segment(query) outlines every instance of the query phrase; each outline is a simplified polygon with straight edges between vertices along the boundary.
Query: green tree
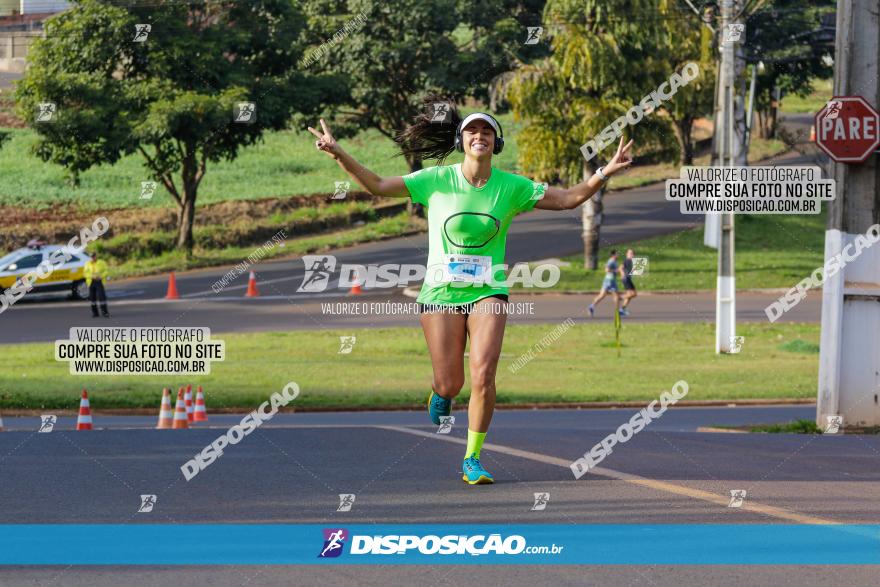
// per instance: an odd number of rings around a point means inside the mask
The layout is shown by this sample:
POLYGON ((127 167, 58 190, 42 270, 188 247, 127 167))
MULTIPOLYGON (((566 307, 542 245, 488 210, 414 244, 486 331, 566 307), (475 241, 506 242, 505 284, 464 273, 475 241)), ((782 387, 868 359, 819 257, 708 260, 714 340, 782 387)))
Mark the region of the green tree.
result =
POLYGON ((836 0, 770 0, 747 19, 746 26, 746 42, 747 60, 752 63, 764 62, 764 72, 759 74, 756 80, 755 109, 758 117, 757 134, 763 138, 775 136, 777 122, 776 117, 778 102, 773 95, 776 87, 781 94, 796 94, 805 96, 813 90, 811 81, 816 78, 829 78, 833 72, 831 60, 834 56, 834 16, 836 8, 836 0))
MULTIPOLYGON (((613 156, 613 145, 588 162, 579 149, 689 61, 710 62, 709 54, 701 48, 708 45, 693 18, 672 7, 664 0, 548 0, 543 19, 550 35, 552 55, 535 63, 518 68, 507 89, 515 116, 527 123, 518 138, 521 169, 547 181, 559 179, 571 185, 590 176, 606 157, 613 156), (695 39, 680 40, 675 36, 691 33, 695 39)), ((690 127, 694 116, 711 109, 711 89, 698 85, 682 87, 674 99, 626 130, 635 141, 639 153, 652 152, 657 159, 673 160, 688 156, 690 127), (688 137, 676 142, 675 127, 688 137)), ((598 246, 602 220, 604 189, 600 191, 582 207, 585 268, 595 269, 598 265, 598 246)))
MULTIPOLYGON (((442 95, 459 102, 468 97, 487 99, 490 79, 510 69, 514 62, 533 52, 533 47, 525 45, 527 24, 538 24, 543 0, 378 0, 307 0, 304 5, 314 47, 345 28, 345 23, 361 14, 366 15, 366 24, 343 38, 319 61, 309 68, 340 73, 347 82, 350 108, 341 110, 342 119, 334 124, 334 129, 341 137, 355 129, 373 128, 392 140, 422 111, 424 98, 429 95, 442 95)), ((411 171, 420 170, 423 161, 409 157, 407 163, 411 171)))
POLYGON ((667 116, 671 122, 678 148, 677 165, 692 165, 694 158, 694 147, 692 135, 693 125, 697 119, 712 113, 714 104, 714 91, 717 68, 714 49, 715 43, 711 30, 696 17, 685 14, 683 18, 671 10, 665 10, 662 14, 664 29, 664 36, 661 54, 665 59, 667 72, 680 69, 682 65, 688 62, 696 62, 700 68, 700 76, 679 89, 672 98, 665 102, 660 111, 660 116, 667 116))
POLYGON ((116 163, 123 155, 142 154, 149 175, 164 186, 179 208, 177 246, 189 252, 193 244, 192 232, 198 188, 212 162, 235 159, 240 148, 258 142, 265 131, 285 128, 293 112, 317 112, 339 85, 325 76, 310 76, 294 67, 303 53, 302 16, 291 0, 251 0, 245 3, 220 0, 154 0, 122 9, 109 0, 78 0, 71 9, 46 21, 46 38, 35 43, 29 56, 30 66, 17 90, 18 110, 41 136, 34 150, 43 160, 63 165, 75 186, 81 173, 96 165, 116 163), (49 121, 40 121, 40 103, 54 103, 55 109, 49 121), (255 116, 249 114, 247 103, 255 104, 255 116), (152 27, 144 37, 142 23, 152 27))

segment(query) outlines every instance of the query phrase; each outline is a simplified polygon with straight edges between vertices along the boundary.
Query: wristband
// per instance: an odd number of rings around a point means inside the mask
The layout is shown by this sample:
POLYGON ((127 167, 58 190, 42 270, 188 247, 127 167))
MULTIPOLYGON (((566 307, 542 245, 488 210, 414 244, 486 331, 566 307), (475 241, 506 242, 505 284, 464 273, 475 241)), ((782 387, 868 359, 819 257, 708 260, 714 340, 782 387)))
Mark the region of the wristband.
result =
POLYGON ((602 166, 597 169, 595 173, 600 179, 603 183, 607 182, 609 178, 603 173, 603 170, 604 166, 602 166))

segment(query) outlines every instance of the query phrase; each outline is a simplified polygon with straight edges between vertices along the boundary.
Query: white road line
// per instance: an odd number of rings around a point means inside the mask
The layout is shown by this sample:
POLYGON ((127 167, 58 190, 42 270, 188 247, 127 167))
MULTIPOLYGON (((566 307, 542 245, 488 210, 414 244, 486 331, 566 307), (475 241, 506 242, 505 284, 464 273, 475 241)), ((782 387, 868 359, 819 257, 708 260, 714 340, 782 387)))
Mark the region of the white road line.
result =
MULTIPOLYGON (((680 495, 726 507, 729 502, 729 497, 664 481, 660 481, 597 466, 590 473, 618 480, 656 490, 680 495)), ((833 520, 811 516, 785 509, 749 501, 743 503, 740 509, 802 524, 837 525, 842 523, 833 520)), ((482 446, 488 450, 547 464, 560 466, 570 471, 571 461, 560 458, 501 445, 487 443, 482 446)), ((402 426, 376 425, 377 428, 430 438, 462 445, 467 445, 466 440, 402 426)))

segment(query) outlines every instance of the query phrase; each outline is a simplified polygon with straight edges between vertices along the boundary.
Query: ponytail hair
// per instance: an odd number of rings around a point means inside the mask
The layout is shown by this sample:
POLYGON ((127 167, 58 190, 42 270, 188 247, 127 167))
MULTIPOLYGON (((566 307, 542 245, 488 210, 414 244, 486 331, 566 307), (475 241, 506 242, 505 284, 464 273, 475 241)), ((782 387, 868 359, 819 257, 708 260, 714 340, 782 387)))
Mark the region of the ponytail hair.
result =
POLYGON ((395 137, 399 150, 398 156, 402 156, 423 160, 436 160, 438 165, 442 165, 444 161, 455 149, 455 138, 458 127, 462 120, 454 101, 450 99, 434 94, 430 94, 423 99, 421 112, 407 128, 397 133, 395 137), (448 105, 448 111, 443 120, 433 120, 435 116, 434 104, 443 103, 448 105))

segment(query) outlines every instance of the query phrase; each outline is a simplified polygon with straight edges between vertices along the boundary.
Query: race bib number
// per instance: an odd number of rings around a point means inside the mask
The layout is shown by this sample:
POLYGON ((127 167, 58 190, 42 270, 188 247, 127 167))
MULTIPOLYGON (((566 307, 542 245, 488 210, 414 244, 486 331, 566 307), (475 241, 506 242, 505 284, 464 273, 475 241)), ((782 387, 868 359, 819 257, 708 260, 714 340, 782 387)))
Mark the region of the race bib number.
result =
POLYGON ((486 283, 491 281, 492 258, 489 256, 469 256, 449 254, 444 256, 444 272, 448 282, 476 283, 486 283))

